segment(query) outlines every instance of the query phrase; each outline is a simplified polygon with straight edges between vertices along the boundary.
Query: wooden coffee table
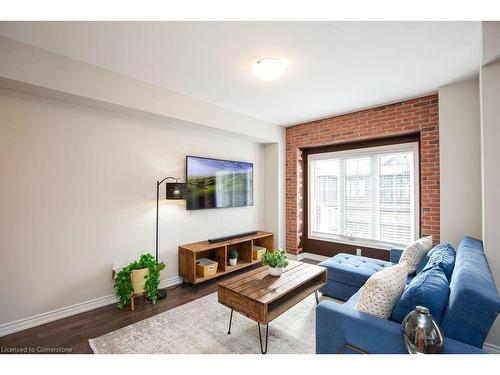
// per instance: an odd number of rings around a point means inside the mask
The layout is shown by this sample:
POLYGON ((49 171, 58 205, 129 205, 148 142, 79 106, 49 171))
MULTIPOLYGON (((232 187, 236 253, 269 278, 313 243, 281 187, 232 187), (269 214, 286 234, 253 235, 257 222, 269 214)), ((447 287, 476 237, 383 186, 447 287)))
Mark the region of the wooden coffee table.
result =
POLYGON ((314 292, 318 304, 318 296, 317 291, 326 284, 327 278, 326 268, 305 263, 289 260, 289 264, 280 277, 270 276, 267 267, 261 267, 224 281, 218 284, 218 302, 231 309, 228 334, 231 334, 233 311, 238 312, 257 322, 261 352, 265 355, 267 351, 269 323, 283 313, 314 292), (261 325, 266 325, 265 348, 262 342, 261 325))

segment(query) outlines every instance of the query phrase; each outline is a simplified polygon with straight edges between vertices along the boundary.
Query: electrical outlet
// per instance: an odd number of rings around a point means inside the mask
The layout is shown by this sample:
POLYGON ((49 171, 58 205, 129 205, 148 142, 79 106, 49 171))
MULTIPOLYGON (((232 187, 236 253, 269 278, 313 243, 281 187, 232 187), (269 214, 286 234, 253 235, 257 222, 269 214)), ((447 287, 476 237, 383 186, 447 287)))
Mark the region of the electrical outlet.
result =
POLYGON ((362 250, 358 248, 356 250, 356 254, 357 256, 361 256, 362 254, 362 250))
POLYGON ((114 280, 116 275, 120 270, 126 266, 123 262, 119 262, 113 261, 112 266, 112 279, 114 280))

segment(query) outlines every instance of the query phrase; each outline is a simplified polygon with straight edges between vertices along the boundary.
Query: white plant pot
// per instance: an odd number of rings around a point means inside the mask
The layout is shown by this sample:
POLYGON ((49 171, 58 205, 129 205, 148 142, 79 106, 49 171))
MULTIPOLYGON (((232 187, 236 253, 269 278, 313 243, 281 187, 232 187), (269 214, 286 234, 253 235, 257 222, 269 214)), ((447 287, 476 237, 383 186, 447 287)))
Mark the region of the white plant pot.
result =
POLYGON ((235 259, 229 259, 229 262, 231 266, 235 266, 237 263, 237 258, 233 258, 235 259))
POLYGON ((283 270, 283 268, 277 268, 269 267, 269 274, 272 276, 280 276, 282 274, 283 270))

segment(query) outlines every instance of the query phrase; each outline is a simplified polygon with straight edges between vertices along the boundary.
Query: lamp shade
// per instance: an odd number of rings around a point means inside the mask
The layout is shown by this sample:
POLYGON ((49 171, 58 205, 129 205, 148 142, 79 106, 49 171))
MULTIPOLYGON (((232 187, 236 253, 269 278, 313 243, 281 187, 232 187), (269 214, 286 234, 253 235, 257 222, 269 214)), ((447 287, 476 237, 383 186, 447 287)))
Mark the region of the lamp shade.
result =
POLYGON ((186 183, 174 182, 172 183, 166 183, 166 199, 171 200, 182 199, 186 199, 186 183))

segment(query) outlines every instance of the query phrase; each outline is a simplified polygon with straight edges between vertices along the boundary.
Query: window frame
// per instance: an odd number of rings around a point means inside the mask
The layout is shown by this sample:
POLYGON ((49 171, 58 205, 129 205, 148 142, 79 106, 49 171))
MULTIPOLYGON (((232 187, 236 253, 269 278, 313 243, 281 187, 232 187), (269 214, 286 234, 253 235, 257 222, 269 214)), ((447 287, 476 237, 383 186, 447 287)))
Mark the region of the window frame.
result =
POLYGON ((354 250, 361 247, 376 250, 388 250, 392 248, 402 248, 404 244, 383 241, 327 234, 319 236, 311 231, 311 202, 311 194, 309 184, 312 172, 309 167, 310 161, 330 158, 334 156, 346 156, 351 155, 360 156, 378 154, 382 151, 396 152, 401 151, 408 151, 409 147, 414 153, 414 183, 418 185, 414 190, 414 218, 415 222, 414 237, 420 237, 421 223, 421 203, 420 138, 419 132, 406 135, 330 145, 303 149, 303 203, 303 233, 302 246, 305 251, 324 255, 326 248, 330 248, 337 243, 345 251, 354 250), (318 245, 323 248, 316 252, 318 245))

